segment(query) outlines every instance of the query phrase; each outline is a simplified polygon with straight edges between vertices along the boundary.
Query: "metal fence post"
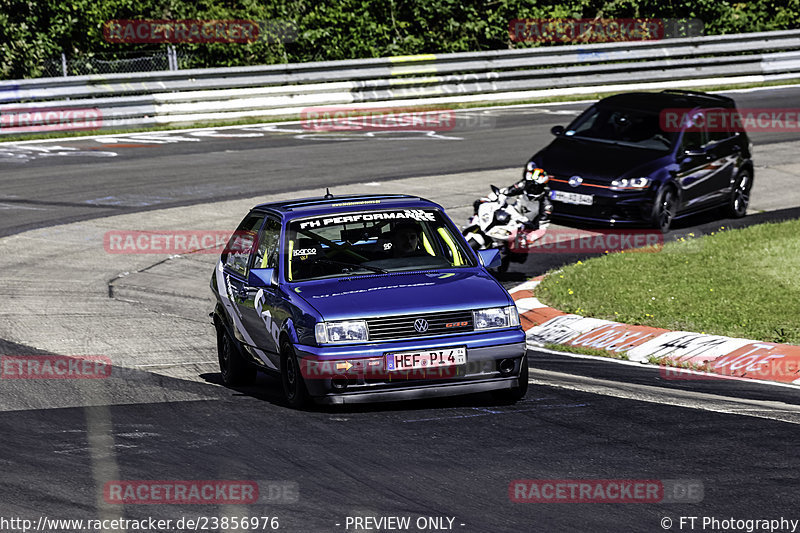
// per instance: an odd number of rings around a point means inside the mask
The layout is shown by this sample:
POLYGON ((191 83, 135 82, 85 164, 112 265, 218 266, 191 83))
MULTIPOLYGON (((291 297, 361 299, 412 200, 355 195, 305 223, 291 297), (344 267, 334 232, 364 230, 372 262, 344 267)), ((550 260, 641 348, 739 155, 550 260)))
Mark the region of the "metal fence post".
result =
POLYGON ((62 69, 63 77, 67 77, 68 75, 67 66, 67 62, 66 58, 65 53, 62 52, 61 55, 62 65, 62 69))
POLYGON ((168 67, 170 71, 175 71, 179 69, 178 65, 177 54, 175 49, 171 44, 167 48, 168 67))

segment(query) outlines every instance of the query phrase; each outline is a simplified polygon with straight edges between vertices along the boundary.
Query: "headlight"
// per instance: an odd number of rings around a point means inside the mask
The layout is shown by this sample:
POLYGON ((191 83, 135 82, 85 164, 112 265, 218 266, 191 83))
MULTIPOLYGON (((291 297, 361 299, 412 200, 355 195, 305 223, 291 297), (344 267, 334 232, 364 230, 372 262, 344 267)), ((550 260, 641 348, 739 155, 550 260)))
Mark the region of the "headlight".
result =
POLYGON ((515 305, 506 307, 485 309, 476 311, 473 311, 474 327, 476 330, 487 329, 512 327, 520 325, 518 312, 515 305))
POLYGON ((494 215, 494 219, 498 224, 505 225, 510 221, 511 217, 509 213, 503 210, 497 210, 494 215))
POLYGON ((360 321, 322 322, 315 324, 315 334, 316 340, 319 344, 361 341, 368 341, 368 332, 366 322, 362 320, 360 321))
POLYGON ((619 190, 622 189, 642 189, 647 187, 651 182, 650 178, 644 177, 640 177, 636 178, 625 178, 613 180, 611 184, 611 189, 619 190))

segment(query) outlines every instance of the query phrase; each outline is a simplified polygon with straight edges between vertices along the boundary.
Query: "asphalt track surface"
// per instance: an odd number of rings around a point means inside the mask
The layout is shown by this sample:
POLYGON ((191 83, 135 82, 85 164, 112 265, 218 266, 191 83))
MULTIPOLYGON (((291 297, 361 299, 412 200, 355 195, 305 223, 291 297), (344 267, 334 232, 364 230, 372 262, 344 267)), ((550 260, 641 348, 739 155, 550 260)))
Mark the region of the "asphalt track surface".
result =
MULTIPOLYGON (((670 381, 651 368, 529 350, 533 381, 527 399, 511 407, 484 396, 298 412, 284 407, 272 377, 260 376, 258 386, 236 389, 221 388, 216 372, 201 373, 194 381, 123 368, 106 380, 66 383, 2 380, 0 517, 115 518, 226 516, 278 516, 282 531, 344 531, 347 516, 451 517, 454 531, 661 531, 666 516, 678 532, 680 516, 750 519, 800 519, 796 504, 799 459, 795 445, 800 414, 797 389, 736 381, 670 381), (248 480, 295 483, 300 492, 296 502, 260 502, 246 506, 112 505, 102 500, 102 484, 112 480, 248 480), (620 504, 553 504, 511 503, 508 484, 517 479, 682 479, 704 487, 700 503, 620 504)), ((0 159, 1 235, 92 218, 325 186, 521 166, 532 152, 549 141, 549 127, 564 123, 585 104, 468 113, 484 123, 442 133, 462 140, 427 138, 386 139, 367 136, 338 141, 297 137, 299 133, 244 129, 216 130, 227 137, 174 136, 201 140, 146 143, 122 137, 113 145, 86 139, 48 143, 49 152, 18 145, 0 159), (115 157, 66 154, 77 152, 116 151, 115 157), (267 133, 256 137, 232 137, 248 133, 267 133)), ((788 107, 797 101, 798 88, 735 95, 741 107, 788 107)), ((797 133, 752 135, 756 145, 799 140, 797 133)), ((2 354, 34 354, 38 350, 0 340, 2 354)), ((681 231, 701 230, 718 222, 705 216, 684 223, 681 231)), ((543 265, 518 266, 506 281, 511 284, 543 265)), ((771 218, 771 213, 745 218, 752 222, 771 218)), ((778 216, 798 216, 790 208, 778 216)))

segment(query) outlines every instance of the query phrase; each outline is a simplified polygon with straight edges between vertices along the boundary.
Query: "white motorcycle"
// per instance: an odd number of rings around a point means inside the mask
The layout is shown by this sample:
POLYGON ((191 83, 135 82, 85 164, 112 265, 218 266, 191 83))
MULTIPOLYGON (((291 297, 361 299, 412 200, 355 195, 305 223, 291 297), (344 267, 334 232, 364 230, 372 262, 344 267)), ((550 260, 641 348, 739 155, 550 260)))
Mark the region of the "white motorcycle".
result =
MULTIPOLYGON (((540 222, 541 194, 533 197, 524 192, 516 197, 514 203, 508 204, 509 197, 495 186, 491 184, 492 194, 477 201, 477 213, 470 218, 462 233, 472 248, 476 250, 498 248, 501 255, 501 264, 498 268, 499 273, 505 273, 511 262, 524 263, 529 255, 528 249, 546 233, 549 222, 545 221, 540 222)), ((547 188, 542 193, 546 200, 547 188)))

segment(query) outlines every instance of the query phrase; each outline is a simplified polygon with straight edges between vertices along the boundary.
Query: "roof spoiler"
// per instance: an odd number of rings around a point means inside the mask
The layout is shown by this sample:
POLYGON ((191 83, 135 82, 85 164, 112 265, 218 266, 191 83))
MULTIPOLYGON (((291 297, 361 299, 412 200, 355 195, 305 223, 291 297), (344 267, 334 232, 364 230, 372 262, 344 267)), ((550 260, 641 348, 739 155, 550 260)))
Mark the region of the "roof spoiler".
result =
POLYGON ((692 96, 711 100, 726 104, 731 106, 735 106, 735 102, 732 98, 720 95, 706 93, 698 91, 675 89, 668 89, 661 91, 663 93, 685 95, 686 96, 692 96))

